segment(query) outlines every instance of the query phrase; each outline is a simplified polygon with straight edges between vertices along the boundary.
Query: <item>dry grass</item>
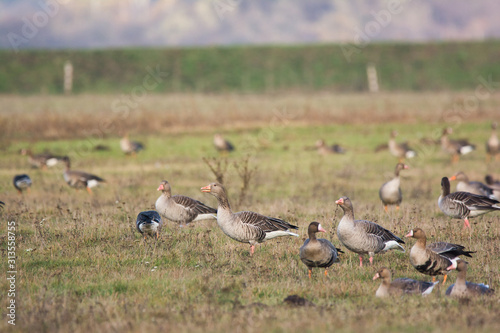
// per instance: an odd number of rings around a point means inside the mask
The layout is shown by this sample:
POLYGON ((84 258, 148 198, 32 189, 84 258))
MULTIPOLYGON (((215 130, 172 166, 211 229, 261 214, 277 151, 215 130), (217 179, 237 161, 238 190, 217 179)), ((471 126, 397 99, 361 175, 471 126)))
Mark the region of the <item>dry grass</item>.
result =
MULTIPOLYGON (((500 295, 462 302, 446 298, 442 287, 428 298, 412 297, 382 300, 373 298, 378 285, 370 279, 381 265, 390 267, 394 276, 430 280, 410 266, 407 253, 393 252, 376 256, 374 267, 359 268, 357 256, 347 251, 326 278, 317 270, 309 282, 306 268, 298 259, 298 250, 306 236, 306 227, 313 220, 319 221, 330 233, 324 236, 342 248, 334 232, 342 214, 333 201, 346 194, 353 200, 356 217, 375 221, 401 236, 416 225, 426 230, 431 240, 457 242, 477 252, 469 262, 468 280, 486 283, 500 291, 500 214, 493 213, 472 220, 472 232, 462 230, 463 222, 445 217, 437 207, 440 178, 464 169, 472 179, 481 180, 488 171, 499 177, 499 162, 485 166, 484 142, 489 135, 489 123, 500 103, 497 96, 483 102, 475 113, 463 118, 456 135, 468 137, 478 145, 478 150, 454 165, 437 147, 419 145, 420 156, 410 162, 411 169, 402 172, 404 200, 401 211, 385 214, 378 198, 378 187, 390 177, 397 161, 386 151, 373 153, 375 146, 388 140, 390 129, 398 128, 401 138, 416 145, 423 136, 430 137, 447 124, 434 115, 459 96, 448 94, 396 94, 377 97, 369 95, 327 96, 151 96, 122 126, 146 143, 146 150, 133 159, 120 154, 115 132, 93 141, 111 146, 111 152, 78 151, 87 142, 80 127, 66 127, 77 113, 63 111, 65 106, 88 115, 80 125, 91 129, 104 114, 100 113, 112 98, 103 96, 55 97, 0 97, 6 111, 1 120, 10 134, 0 161, 1 200, 7 203, 1 214, 4 221, 17 221, 17 328, 23 331, 98 331, 261 332, 386 331, 497 332, 500 328, 500 295), (285 219, 299 226, 300 238, 279 238, 258 246, 254 257, 249 257, 249 246, 229 240, 212 221, 179 228, 168 221, 154 254, 135 231, 135 219, 139 211, 151 209, 158 195, 155 190, 162 178, 170 181, 175 195, 181 193, 215 206, 214 198, 199 191, 215 178, 202 157, 220 159, 212 145, 212 134, 222 130, 238 149, 227 157, 229 166, 224 177, 235 210, 251 210, 285 219), (108 179, 108 184, 96 190, 93 198, 83 191, 77 192, 64 185, 60 166, 47 171, 29 170, 25 158, 17 154, 18 149, 31 143, 38 152, 46 149, 72 155, 75 169, 84 169, 108 179), (319 138, 346 145, 347 154, 319 157, 315 151, 305 150, 319 138), (34 181, 32 193, 19 197, 10 183, 14 174, 28 172, 34 181), (234 164, 244 165, 245 161, 255 170, 247 186, 246 196, 237 204, 242 181, 234 164), (282 303, 284 298, 295 293, 315 303, 314 307, 291 307, 282 303), (275 120, 275 110, 286 110, 299 116, 275 120), (45 123, 59 134, 51 138, 45 123)), ((7 297, 2 297, 2 332, 9 328, 5 318, 7 297)), ((5 258, 7 238, 3 237, 0 244, 5 258)), ((2 290, 8 289, 5 279, 1 282, 2 290)), ((409 250, 414 242, 410 239, 405 246, 409 250)), ((453 272, 448 280, 456 280, 453 272)))

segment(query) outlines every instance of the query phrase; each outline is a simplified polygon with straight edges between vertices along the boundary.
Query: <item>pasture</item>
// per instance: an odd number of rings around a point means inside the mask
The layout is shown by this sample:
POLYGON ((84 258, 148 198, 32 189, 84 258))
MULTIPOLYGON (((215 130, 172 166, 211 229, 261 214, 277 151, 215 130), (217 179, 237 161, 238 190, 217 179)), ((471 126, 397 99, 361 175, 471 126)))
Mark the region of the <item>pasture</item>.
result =
POLYGON ((462 170, 473 180, 483 181, 486 173, 500 178, 500 160, 486 165, 484 144, 490 134, 491 120, 499 120, 500 97, 498 93, 478 98, 474 91, 451 92, 352 94, 319 93, 222 95, 196 94, 146 95, 135 99, 133 95, 20 96, 0 95, 2 110, 0 117, 0 200, 6 204, 1 213, 4 229, 1 241, 3 272, 7 272, 7 221, 15 221, 16 270, 16 327, 7 324, 9 282, 5 278, 0 282, 2 293, 0 331, 43 332, 136 332, 151 331, 184 332, 347 332, 358 331, 381 332, 498 332, 500 328, 500 213, 491 213, 471 220, 472 230, 463 230, 463 222, 443 215, 437 205, 441 178, 462 170), (373 220, 401 237, 417 225, 426 231, 429 241, 446 241, 461 244, 476 254, 469 260, 468 281, 486 283, 498 290, 493 297, 460 301, 443 296, 447 287, 456 280, 456 271, 449 274, 448 283, 425 298, 407 297, 379 300, 374 295, 380 283, 371 279, 379 267, 390 267, 394 278, 405 277, 429 281, 430 277, 420 274, 409 263, 409 251, 416 241, 405 238, 406 253, 394 251, 375 256, 373 266, 359 267, 358 256, 341 246, 335 231, 343 212, 333 202, 345 194, 353 201, 355 218, 373 220), (138 212, 154 208, 159 182, 169 180, 173 194, 184 194, 214 207, 217 200, 199 190, 216 178, 204 159, 223 175, 233 211, 250 210, 283 219, 299 227, 300 238, 277 238, 257 246, 254 256, 249 256, 250 245, 236 242, 225 236, 214 221, 196 222, 182 229, 167 220, 157 246, 150 238, 146 246, 134 227, 138 212), (419 155, 407 162, 411 169, 401 172, 403 201, 400 211, 385 212, 377 194, 380 185, 391 178, 397 161, 386 149, 376 153, 374 148, 387 142, 392 129, 399 131, 398 141, 408 141, 419 155), (298 254, 311 221, 319 221, 329 233, 320 235, 345 251, 326 278, 318 268, 310 281, 298 254), (46 150, 72 158, 72 168, 102 176, 108 183, 94 190, 94 195, 68 187, 63 180, 61 164, 47 170, 31 169, 25 157, 18 154, 21 148, 30 148, 36 153, 46 150), (438 145, 424 144, 421 139, 439 139, 443 127, 453 126, 454 138, 467 137, 478 149, 454 164, 438 145), (119 149, 119 138, 126 133, 147 147, 135 157, 127 157, 119 149), (313 146, 322 137, 328 144, 339 143, 348 151, 342 155, 319 156, 313 146), (20 196, 11 184, 13 175, 27 172, 34 182, 30 192, 20 196), (228 155, 219 155, 212 145, 213 134, 220 132, 237 147, 228 155), (282 303, 288 295, 300 295, 315 306, 293 306, 282 303), (108 146, 109 151, 93 150, 96 145, 108 146))

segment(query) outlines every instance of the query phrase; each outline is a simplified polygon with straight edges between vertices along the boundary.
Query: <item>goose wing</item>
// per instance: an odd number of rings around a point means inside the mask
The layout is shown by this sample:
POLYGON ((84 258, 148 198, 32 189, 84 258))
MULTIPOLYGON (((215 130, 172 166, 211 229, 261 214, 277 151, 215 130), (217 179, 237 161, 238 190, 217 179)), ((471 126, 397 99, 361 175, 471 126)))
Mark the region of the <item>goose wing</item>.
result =
POLYGON ((444 242, 435 242, 437 243, 432 243, 426 246, 428 249, 438 254, 450 259, 453 259, 461 255, 469 257, 473 257, 469 254, 476 252, 472 251, 464 251, 465 247, 461 245, 457 244, 450 243, 444 242))
POLYGON ((193 214, 199 215, 200 214, 216 214, 218 210, 211 207, 210 207, 199 201, 186 196, 180 195, 174 195, 172 198, 176 203, 184 207, 188 211, 193 214))
POLYGON ((404 244, 405 242, 400 238, 395 235, 390 231, 373 222, 364 220, 356 220, 356 225, 362 229, 367 234, 379 237, 383 242, 391 241, 395 241, 398 243, 404 244))
POLYGON ((248 211, 244 211, 233 214, 243 223, 252 225, 266 232, 278 231, 279 230, 285 231, 289 229, 298 229, 298 227, 291 224, 283 220, 276 218, 265 216, 254 212, 248 211))
POLYGON ((485 196, 477 195, 467 192, 455 192, 448 195, 447 198, 453 203, 460 206, 464 206, 470 210, 485 210, 500 209, 500 202, 494 199, 485 196))

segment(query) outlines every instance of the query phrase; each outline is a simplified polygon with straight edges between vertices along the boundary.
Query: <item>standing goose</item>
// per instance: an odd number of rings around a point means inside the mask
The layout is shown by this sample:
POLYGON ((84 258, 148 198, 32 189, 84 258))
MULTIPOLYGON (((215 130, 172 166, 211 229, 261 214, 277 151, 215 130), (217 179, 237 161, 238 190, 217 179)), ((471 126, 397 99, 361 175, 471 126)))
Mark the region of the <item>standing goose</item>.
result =
POLYGON ((54 155, 50 153, 33 154, 30 149, 23 149, 20 151, 21 155, 26 155, 28 158, 28 162, 33 168, 48 169, 46 168, 54 166, 64 159, 64 157, 54 155))
POLYGON ((444 128, 441 138, 441 146, 444 151, 452 155, 452 163, 458 162, 460 155, 464 155, 469 153, 475 150, 475 146, 469 143, 466 139, 455 140, 449 139, 448 135, 453 133, 452 128, 444 128))
POLYGON ((212 220, 216 219, 217 210, 211 207, 210 207, 199 201, 183 195, 176 195, 172 196, 171 191, 171 187, 168 181, 163 180, 160 184, 157 190, 162 192, 155 204, 155 208, 162 216, 171 221, 179 223, 182 226, 195 221, 208 220, 212 220))
POLYGON ((217 151, 218 151, 222 153, 228 153, 233 151, 235 147, 220 134, 216 133, 214 136, 213 143, 217 151))
POLYGON ((343 154, 346 152, 345 151, 340 145, 336 144, 329 146, 326 144, 324 140, 321 139, 317 141, 315 145, 319 154, 321 155, 338 154, 343 154))
POLYGON ((458 271, 457 281, 449 287, 446 291, 446 295, 449 296, 462 298, 478 296, 485 295, 494 295, 494 290, 487 285, 483 284, 476 284, 471 282, 467 282, 466 279, 467 265, 468 267, 467 261, 459 260, 457 264, 456 270, 458 271))
POLYGON ((14 176, 13 180, 13 184, 19 193, 20 195, 25 189, 29 193, 32 182, 30 178, 27 174, 20 174, 22 175, 18 175, 14 176))
POLYGON ((496 131, 497 127, 497 123, 493 122, 491 126, 492 130, 491 135, 487 142, 486 141, 487 162, 489 162, 493 157, 496 161, 499 155, 500 157, 500 142, 497 135, 496 131))
POLYGON ((120 147, 123 152, 127 155, 131 155, 134 156, 140 151, 144 149, 144 145, 141 143, 137 141, 131 141, 127 133, 120 141, 120 147))
POLYGON ((95 175, 80 171, 70 170, 70 160, 67 156, 62 159, 65 165, 65 171, 63 175, 64 179, 70 187, 77 189, 82 188, 86 188, 89 194, 92 194, 91 188, 95 187, 101 183, 105 183, 105 180, 95 175))
POLYGON ((316 239, 316 233, 321 232, 327 232, 318 222, 311 222, 308 228, 308 234, 309 238, 305 240, 304 244, 300 247, 300 251, 299 253, 301 261, 308 267, 308 275, 311 279, 312 268, 317 267, 325 267, 325 276, 327 276, 327 270, 333 263, 338 262, 338 252, 343 253, 340 249, 338 249, 329 241, 325 239, 316 239))
POLYGON ((220 183, 213 183, 201 188, 201 192, 209 193, 216 197, 218 201, 217 218, 217 223, 224 233, 231 238, 242 243, 249 243, 251 246, 249 255, 253 255, 256 243, 261 243, 272 238, 284 236, 294 236, 299 237, 299 235, 290 231, 290 229, 297 229, 299 228, 283 220, 266 216, 250 211, 244 211, 236 213, 232 212, 225 189, 220 183))
POLYGON ((402 163, 397 163, 395 170, 395 177, 391 180, 385 183, 380 187, 379 192, 379 196, 384 206, 385 211, 388 212, 388 205, 396 205, 396 209, 399 210, 399 207, 402 201, 402 194, 400 186, 400 179, 399 175, 401 170, 408 169, 410 168, 407 165, 402 163))
POLYGON ((470 181, 466 174, 462 172, 458 172, 448 179, 451 181, 457 180, 458 182, 456 188, 456 192, 468 192, 474 194, 488 197, 492 199, 499 199, 495 197, 494 190, 490 187, 480 182, 474 181, 470 181))
POLYGON ((460 255, 472 257, 470 254, 476 252, 468 251, 464 251, 465 247, 460 245, 444 242, 438 242, 426 245, 426 241, 427 241, 425 232, 419 228, 415 228, 408 233, 405 237, 412 237, 418 239, 410 252, 410 262, 419 272, 428 275, 433 276, 433 283, 435 280, 435 275, 444 275, 443 285, 446 281, 448 271, 456 267, 460 255))
POLYGON ((152 237, 158 239, 163 223, 161 218, 159 214, 155 211, 144 211, 139 213, 137 217, 136 223, 136 227, 138 231, 144 236, 144 241, 148 235, 152 237))
POLYGON ((470 224, 467 218, 472 218, 496 210, 500 210, 500 202, 485 196, 481 196, 466 192, 458 192, 450 193, 450 183, 448 177, 442 177, 441 186, 442 189, 440 197, 438 199, 438 205, 443 213, 453 218, 464 220, 464 227, 470 228, 470 224))
POLYGON ((419 294, 425 296, 431 293, 435 285, 436 285, 440 282, 428 282, 416 280, 408 278, 400 278, 396 279, 391 282, 392 276, 390 271, 387 267, 383 267, 376 272, 375 276, 374 274, 373 280, 381 278, 381 283, 375 294, 376 297, 385 297, 406 294, 419 294))
POLYGON ((351 251, 359 254, 360 264, 362 268, 362 255, 368 254, 370 263, 372 264, 374 254, 387 251, 391 249, 398 249, 404 252, 404 248, 399 243, 404 244, 404 241, 388 230, 373 222, 364 220, 354 220, 354 216, 352 203, 348 197, 342 197, 335 202, 343 209, 344 215, 340 221, 337 230, 338 237, 345 247, 351 251))
POLYGON ((390 137, 388 144, 389 150, 392 155, 399 158, 399 162, 403 162, 405 158, 406 158, 410 159, 416 156, 416 152, 412 149, 409 146, 407 142, 401 143, 397 143, 395 139, 398 134, 397 131, 392 131, 390 137))

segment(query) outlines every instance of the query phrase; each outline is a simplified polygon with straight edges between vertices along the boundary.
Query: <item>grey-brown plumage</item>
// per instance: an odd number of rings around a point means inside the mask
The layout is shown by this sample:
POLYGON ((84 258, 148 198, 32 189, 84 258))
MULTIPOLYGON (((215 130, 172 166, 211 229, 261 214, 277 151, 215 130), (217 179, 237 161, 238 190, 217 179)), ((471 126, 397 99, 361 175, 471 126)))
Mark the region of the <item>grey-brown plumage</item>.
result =
POLYGON ((500 141, 497 135, 497 123, 493 122, 491 126, 492 131, 490 136, 486 143, 487 161, 488 163, 493 157, 496 161, 500 154, 500 141))
POLYGON ((253 255, 256 244, 276 237, 287 236, 300 236, 290 231, 290 229, 297 229, 299 228, 283 220, 266 216, 250 211, 245 211, 233 213, 230 206, 225 188, 219 183, 212 183, 200 189, 202 192, 209 193, 216 197, 218 201, 217 218, 217 222, 222 231, 228 236, 233 239, 240 242, 247 243, 251 245, 250 255, 253 255))
POLYGON ((345 149, 340 146, 341 145, 336 144, 329 146, 326 144, 324 140, 321 139, 317 141, 315 145, 318 153, 321 155, 338 154, 343 154, 345 153, 345 149))
POLYGON ((406 142, 401 143, 397 143, 395 139, 398 134, 397 131, 392 131, 390 137, 388 144, 388 146, 390 153, 394 156, 399 158, 399 162, 403 162, 405 158, 409 159, 414 157, 417 155, 415 151, 409 147, 408 143, 406 142))
POLYGON ((20 174, 22 175, 18 175, 14 176, 13 180, 13 184, 16 189, 21 195, 24 190, 30 191, 29 190, 32 184, 32 181, 30 177, 26 174, 20 174))
POLYGON ((400 186, 400 171, 409 168, 406 164, 402 163, 398 163, 395 168, 395 177, 391 180, 385 183, 380 187, 379 192, 379 196, 381 200, 384 205, 384 208, 387 213, 388 210, 388 205, 396 205, 396 209, 398 209, 402 201, 402 192, 400 186))
POLYGON ((500 202, 485 196, 481 196, 466 192, 458 192, 450 193, 450 183, 448 177, 442 177, 441 186, 442 189, 440 197, 438 199, 438 205, 442 212, 451 217, 464 220, 464 227, 470 228, 470 224, 467 218, 472 218, 496 210, 500 210, 500 202))
POLYGON ((70 165, 70 159, 64 156, 63 161, 65 165, 65 170, 63 174, 64 179, 70 187, 77 189, 81 189, 85 188, 92 195, 91 187, 92 188, 106 181, 104 179, 95 175, 81 171, 71 170, 70 165))
POLYGON ((348 250, 359 254, 360 266, 362 266, 362 255, 368 254, 370 263, 372 263, 374 254, 387 251, 393 249, 398 249, 404 252, 404 248, 400 244, 404 244, 404 241, 388 230, 373 222, 364 220, 354 220, 354 216, 352 203, 348 197, 342 197, 335 202, 343 209, 344 215, 338 224, 337 233, 339 239, 348 250))
POLYGON ((490 296, 494 294, 494 290, 487 285, 483 284, 478 284, 466 281, 466 275, 468 263, 462 260, 459 260, 456 269, 458 273, 456 282, 449 287, 446 291, 446 295, 449 296, 461 298, 466 298, 478 296, 486 295, 490 296))
POLYGON ((379 278, 382 280, 380 285, 376 292, 376 297, 380 297, 397 296, 405 294, 418 294, 423 296, 427 295, 431 293, 434 287, 439 282, 428 282, 416 280, 408 278, 399 278, 392 281, 392 275, 389 269, 385 267, 380 268, 374 276, 373 281, 379 278))
POLYGON ((123 152, 127 155, 134 155, 136 154, 140 151, 144 149, 144 145, 138 141, 134 141, 130 140, 128 134, 126 134, 120 141, 120 147, 123 152))
POLYGON ((456 244, 444 242, 438 242, 427 245, 427 240, 425 232, 420 228, 415 228, 408 233, 405 237, 412 237, 418 240, 416 241, 410 252, 410 262, 415 269, 421 273, 432 276, 434 281, 436 275, 445 275, 443 283, 445 283, 447 276, 449 267, 456 267, 457 261, 461 255, 472 257, 471 255, 472 251, 466 251, 464 246, 456 244))
POLYGON ((475 145, 470 144, 467 139, 463 139, 453 140, 448 137, 448 135, 453 133, 452 128, 445 128, 442 133, 441 140, 441 144, 442 150, 452 155, 452 163, 458 162, 460 155, 464 155, 469 153, 475 150, 475 145))
POLYGON ((63 161, 64 157, 55 155, 47 152, 45 153, 33 154, 30 149, 22 149, 19 153, 28 157, 28 163, 34 168, 47 169, 47 167, 51 167, 57 165, 61 161, 63 161))
POLYGON ((327 274, 327 268, 333 265, 333 263, 338 262, 338 252, 343 253, 340 249, 336 248, 331 242, 325 239, 319 239, 316 237, 316 233, 321 232, 327 232, 318 222, 311 222, 308 228, 308 234, 309 238, 305 240, 304 244, 300 247, 299 254, 301 260, 308 268, 309 279, 311 278, 312 268, 317 267, 325 268, 325 277, 327 274))
POLYGON ((234 150, 234 145, 223 137, 221 134, 217 133, 214 135, 214 139, 213 142, 215 147, 217 151, 226 153, 231 152, 234 150))
POLYGON ((217 209, 210 207, 199 201, 183 195, 176 195, 172 196, 171 191, 171 187, 168 181, 163 180, 160 184, 157 190, 162 192, 155 204, 156 209, 162 216, 171 221, 179 223, 182 226, 195 221, 206 220, 216 220, 217 209))
POLYGON ((495 197, 494 190, 490 187, 480 182, 476 181, 469 181, 468 177, 465 173, 460 171, 448 179, 451 181, 457 180, 456 192, 468 192, 474 194, 488 197, 492 199, 500 199, 495 197))

